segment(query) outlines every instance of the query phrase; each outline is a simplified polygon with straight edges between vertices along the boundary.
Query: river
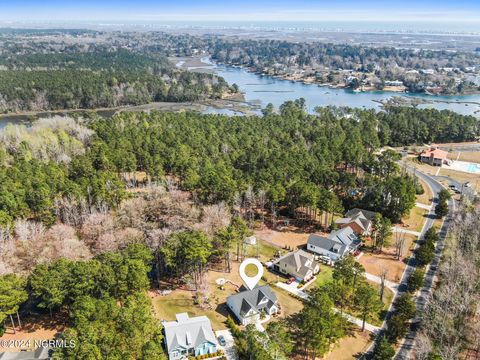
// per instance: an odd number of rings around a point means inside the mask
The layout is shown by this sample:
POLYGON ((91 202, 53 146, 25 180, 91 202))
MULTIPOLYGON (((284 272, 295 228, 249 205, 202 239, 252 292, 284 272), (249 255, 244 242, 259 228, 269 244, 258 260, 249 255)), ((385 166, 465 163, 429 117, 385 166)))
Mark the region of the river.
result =
MULTIPOLYGON (((436 96, 420 94, 410 94, 386 92, 355 92, 345 89, 335 89, 315 84, 307 84, 256 74, 248 71, 244 68, 214 64, 207 58, 201 58, 202 66, 186 67, 184 61, 179 61, 176 67, 197 71, 213 72, 222 77, 230 84, 236 83, 244 94, 246 102, 253 105, 257 110, 253 112, 259 113, 259 109, 271 103, 277 108, 286 101, 300 98, 304 98, 309 111, 313 112, 315 107, 332 105, 375 109, 380 111, 383 102, 395 96, 414 99, 419 99, 428 103, 418 105, 419 108, 435 108, 441 110, 445 109, 468 115, 474 115, 480 118, 480 95, 448 96, 436 96)), ((0 129, 9 123, 29 123, 27 116, 20 115, 0 118, 0 129)), ((207 107, 204 113, 215 113, 231 115, 240 115, 241 113, 227 108, 223 109, 212 107, 207 107)), ((47 112, 37 113, 37 117, 45 117, 53 115, 47 112)), ((100 114, 110 117, 115 111, 104 111, 100 114)))
POLYGON ((277 107, 286 101, 301 98, 305 98, 308 109, 312 112, 315 107, 332 105, 365 108, 381 109, 381 102, 396 96, 408 98, 416 98, 430 103, 417 105, 420 108, 435 108, 441 110, 448 109, 463 114, 480 116, 480 94, 474 95, 452 96, 438 96, 419 94, 396 93, 379 91, 375 92, 355 92, 345 89, 335 89, 315 84, 305 84, 301 82, 295 82, 257 74, 250 72, 243 68, 212 64, 206 59, 202 59, 206 64, 205 69, 209 69, 225 79, 230 84, 236 83, 244 94, 246 102, 258 104, 263 107, 270 103, 277 107))

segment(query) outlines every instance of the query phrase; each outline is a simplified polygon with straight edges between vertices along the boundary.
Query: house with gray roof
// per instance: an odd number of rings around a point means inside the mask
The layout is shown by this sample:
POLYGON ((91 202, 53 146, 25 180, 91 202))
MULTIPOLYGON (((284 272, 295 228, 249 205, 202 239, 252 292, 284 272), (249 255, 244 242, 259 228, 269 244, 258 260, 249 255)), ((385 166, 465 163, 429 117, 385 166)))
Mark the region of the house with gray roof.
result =
POLYGON ((326 237, 316 234, 311 234, 308 239, 307 244, 307 249, 312 252, 321 255, 329 257, 332 261, 336 261, 340 259, 344 256, 358 249, 361 244, 361 240, 350 227, 346 227, 333 232, 326 237))
POLYGON ((261 315, 275 315, 279 310, 279 306, 277 297, 270 287, 267 285, 256 287, 252 290, 245 290, 230 296, 227 299, 227 306, 241 324, 244 325, 255 323, 261 319, 261 315))
POLYGON ((187 313, 176 314, 176 321, 163 322, 165 335, 164 340, 168 355, 169 360, 186 359, 190 356, 196 356, 215 353, 217 350, 217 341, 212 329, 210 320, 205 316, 201 316, 189 318, 187 313))
POLYGON ((51 349, 48 347, 38 347, 35 351, 7 352, 0 353, 0 360, 46 360, 51 359, 50 352, 51 349))
POLYGON ((297 281, 301 282, 305 282, 309 280, 316 274, 320 271, 320 267, 318 263, 314 260, 314 256, 310 253, 303 250, 296 250, 298 251, 291 252, 283 256, 276 260, 273 264, 273 270, 274 270, 283 274, 293 276, 297 281))
POLYGON ((363 235, 367 236, 370 235, 373 227, 373 221, 375 217, 376 213, 371 211, 364 210, 356 208, 351 210, 346 213, 344 218, 337 219, 335 222, 338 228, 351 227, 354 232, 359 235, 363 235))

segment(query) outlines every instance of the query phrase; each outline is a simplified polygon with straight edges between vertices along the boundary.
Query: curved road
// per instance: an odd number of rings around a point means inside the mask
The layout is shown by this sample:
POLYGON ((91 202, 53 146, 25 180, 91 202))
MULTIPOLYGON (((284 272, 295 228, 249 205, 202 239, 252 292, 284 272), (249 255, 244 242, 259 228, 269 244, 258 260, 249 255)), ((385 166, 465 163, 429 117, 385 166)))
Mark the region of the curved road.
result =
MULTIPOLYGON (((426 304, 431 293, 438 270, 439 264, 441 260, 444 247, 444 242, 450 222, 450 218, 455 206, 453 198, 449 203, 450 210, 443 223, 439 233, 439 240, 436 245, 435 256, 431 264, 427 267, 424 284, 415 300, 417 311, 417 317, 413 320, 412 324, 419 324, 426 304)), ((438 193, 443 189, 442 185, 430 176, 416 170, 416 175, 426 182, 431 187, 433 194, 433 205, 421 233, 420 240, 422 240, 425 233, 428 229, 432 227, 436 218, 435 213, 435 207, 438 202, 438 193)), ((410 359, 411 350, 414 348, 418 327, 413 325, 400 347, 395 357, 396 360, 410 359)), ((414 258, 410 258, 400 284, 399 292, 405 291, 406 281, 408 277, 415 269, 416 262, 414 258)), ((413 171, 412 167, 407 169, 413 171)))
MULTIPOLYGON (((425 274, 425 280, 419 294, 414 300, 417 310, 417 316, 411 323, 418 324, 422 317, 418 314, 422 314, 433 287, 434 281, 436 277, 439 263, 441 259, 446 235, 450 219, 450 215, 454 206, 454 201, 450 200, 449 206, 450 210, 440 230, 440 238, 436 245, 435 257, 431 264, 429 265, 425 274)), ((438 203, 438 194, 444 187, 432 177, 419 171, 419 170, 404 164, 406 169, 425 181, 432 190, 433 196, 432 206, 429 212, 419 237, 421 243, 427 230, 432 227, 436 219, 435 208, 438 203)), ((418 328, 418 326, 413 326, 400 346, 394 358, 396 360, 411 359, 411 352, 414 346, 418 328)), ((416 259, 410 256, 398 287, 398 291, 395 296, 392 303, 407 290, 407 281, 409 277, 416 268, 416 259)), ((393 315, 394 308, 392 304, 383 323, 380 332, 377 334, 381 335, 386 329, 387 320, 393 315)), ((368 358, 373 348, 373 344, 365 356, 368 358)), ((415 251, 420 243, 416 242, 415 251)))

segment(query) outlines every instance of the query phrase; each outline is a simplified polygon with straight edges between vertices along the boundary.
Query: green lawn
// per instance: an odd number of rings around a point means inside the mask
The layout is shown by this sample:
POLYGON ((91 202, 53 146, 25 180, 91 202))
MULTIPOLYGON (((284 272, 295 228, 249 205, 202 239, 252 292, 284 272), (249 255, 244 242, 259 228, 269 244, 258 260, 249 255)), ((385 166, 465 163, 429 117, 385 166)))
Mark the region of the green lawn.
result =
MULTIPOLYGON (((385 315, 394 297, 394 293, 389 289, 385 288, 383 301, 384 305, 382 310, 367 319, 367 322, 373 325, 377 326, 381 326, 385 315)), ((361 319, 361 314, 357 311, 350 309, 346 309, 345 313, 346 312, 360 319, 361 319)), ((380 288, 380 284, 375 283, 367 280, 368 283, 376 289, 379 294, 380 288)))
POLYGON ((245 245, 244 252, 244 258, 255 257, 253 258, 259 257, 260 261, 266 261, 272 259, 277 252, 278 251, 285 252, 280 249, 264 241, 257 239, 258 244, 254 245, 245 245))
POLYGON ((160 297, 156 297, 152 302, 157 314, 158 318, 162 320, 172 321, 175 320, 175 314, 179 313, 186 312, 191 316, 197 316, 206 315, 210 320, 214 330, 226 329, 225 320, 228 315, 228 311, 225 304, 212 304, 212 309, 202 309, 194 304, 191 294, 181 293, 177 294, 160 297))
POLYGON ((427 210, 419 207, 414 206, 416 207, 413 207, 409 214, 409 215, 402 219, 403 223, 407 225, 408 225, 407 230, 411 230, 419 232, 422 230, 424 223, 426 219, 426 215, 428 212, 427 210))
POLYGON ((318 287, 321 286, 326 283, 332 279, 333 268, 329 266, 322 264, 320 264, 320 272, 315 276, 317 277, 314 284, 318 287))

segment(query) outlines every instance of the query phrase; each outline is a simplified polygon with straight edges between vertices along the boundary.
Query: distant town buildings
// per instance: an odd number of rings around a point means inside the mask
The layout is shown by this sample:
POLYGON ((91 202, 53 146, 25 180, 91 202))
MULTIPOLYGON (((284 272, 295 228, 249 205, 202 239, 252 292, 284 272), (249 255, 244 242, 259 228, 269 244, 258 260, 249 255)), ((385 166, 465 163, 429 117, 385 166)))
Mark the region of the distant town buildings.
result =
POLYGON ((398 80, 391 81, 387 80, 386 82, 385 80, 385 85, 388 86, 402 86, 404 85, 402 81, 398 80))

